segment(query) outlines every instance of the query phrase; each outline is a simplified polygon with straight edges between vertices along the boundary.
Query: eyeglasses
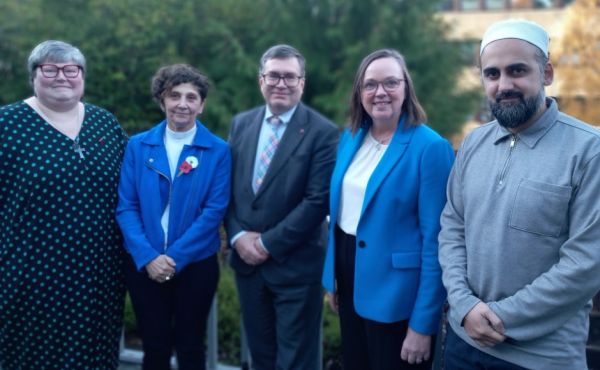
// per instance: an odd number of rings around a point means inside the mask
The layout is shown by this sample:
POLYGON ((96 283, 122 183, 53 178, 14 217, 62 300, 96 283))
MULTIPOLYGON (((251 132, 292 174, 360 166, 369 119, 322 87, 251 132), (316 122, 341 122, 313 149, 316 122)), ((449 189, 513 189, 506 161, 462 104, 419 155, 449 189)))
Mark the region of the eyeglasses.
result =
POLYGON ((47 78, 56 78, 61 70, 66 78, 75 78, 79 75, 81 68, 79 65, 69 64, 62 67, 58 67, 57 65, 51 64, 40 64, 39 67, 41 71, 43 76, 47 78))
POLYGON ((404 79, 389 78, 382 81, 368 80, 363 83, 362 87, 363 91, 370 93, 375 92, 380 84, 386 92, 391 92, 397 90, 401 85, 404 79))
POLYGON ((280 75, 276 73, 266 73, 261 75, 268 86, 277 86, 280 80, 283 80, 285 85, 289 87, 294 87, 298 85, 299 81, 304 77, 291 74, 280 75))

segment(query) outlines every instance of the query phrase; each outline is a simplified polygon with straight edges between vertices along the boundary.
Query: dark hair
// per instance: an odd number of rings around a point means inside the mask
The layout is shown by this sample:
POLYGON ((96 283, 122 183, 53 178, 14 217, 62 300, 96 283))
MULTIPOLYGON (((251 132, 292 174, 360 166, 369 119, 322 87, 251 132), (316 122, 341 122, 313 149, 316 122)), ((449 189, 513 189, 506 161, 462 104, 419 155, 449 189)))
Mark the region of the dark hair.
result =
POLYGON ((153 99, 161 106, 165 93, 166 93, 172 90, 175 86, 186 83, 190 83, 196 87, 200 96, 203 101, 206 97, 208 92, 209 86, 208 78, 192 66, 185 64, 172 64, 174 65, 165 66, 159 69, 153 77, 151 84, 151 91, 153 99))
POLYGON ((45 62, 64 63, 72 63, 78 65, 81 69, 84 76, 86 72, 86 61, 84 56, 79 49, 65 42, 57 40, 47 40, 37 45, 30 53, 27 64, 29 75, 29 80, 31 84, 35 77, 37 67, 45 62))
POLYGON ((362 125, 370 126, 372 123, 372 119, 365 110, 362 104, 361 94, 362 86, 366 70, 373 61, 384 58, 394 58, 403 70, 405 84, 405 99, 402 106, 402 110, 403 114, 407 114, 407 120, 404 128, 417 125, 426 121, 427 117, 425 112, 418 100, 415 92, 413 83, 409 73, 403 56, 397 51, 393 49, 380 49, 365 57, 362 61, 356 73, 350 101, 350 129, 355 134, 362 125))
POLYGON ((296 58, 299 64, 301 77, 305 77, 305 66, 306 62, 304 57, 300 53, 297 49, 289 45, 281 44, 270 47, 263 55, 260 60, 259 75, 263 73, 266 62, 271 59, 281 59, 296 58))

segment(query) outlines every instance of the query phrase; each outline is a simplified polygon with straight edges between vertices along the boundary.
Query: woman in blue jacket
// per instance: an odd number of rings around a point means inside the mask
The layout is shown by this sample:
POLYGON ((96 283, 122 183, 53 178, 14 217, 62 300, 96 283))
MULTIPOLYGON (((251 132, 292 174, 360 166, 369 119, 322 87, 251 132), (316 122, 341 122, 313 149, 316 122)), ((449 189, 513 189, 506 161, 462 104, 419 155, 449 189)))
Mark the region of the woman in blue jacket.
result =
POLYGON ((384 49, 374 52, 363 59, 356 74, 351 101, 351 123, 340 141, 337 160, 331 183, 329 241, 323 279, 332 307, 339 312, 342 338, 342 357, 344 370, 430 369, 435 339, 445 295, 437 256, 440 213, 445 203, 445 187, 454 156, 453 151, 448 142, 424 124, 426 116, 415 94, 413 84, 402 56, 396 50, 384 49))
POLYGON ((152 79, 152 94, 167 118, 153 128, 131 138, 127 147, 121 173, 117 218, 125 239, 125 245, 131 257, 126 270, 127 283, 143 341, 144 356, 143 369, 170 370, 170 356, 175 348, 179 370, 205 369, 204 336, 207 318, 217 285, 219 272, 216 254, 220 247, 219 227, 229 201, 231 161, 228 145, 209 131, 196 117, 203 111, 208 88, 208 79, 191 66, 179 64, 161 68, 152 79))

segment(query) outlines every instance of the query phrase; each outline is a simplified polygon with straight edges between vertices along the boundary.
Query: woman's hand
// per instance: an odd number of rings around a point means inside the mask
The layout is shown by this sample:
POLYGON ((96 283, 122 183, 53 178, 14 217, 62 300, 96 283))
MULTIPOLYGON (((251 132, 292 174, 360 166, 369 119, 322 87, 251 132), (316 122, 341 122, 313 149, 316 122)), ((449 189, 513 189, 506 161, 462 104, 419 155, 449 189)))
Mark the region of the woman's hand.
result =
POLYGON ((333 293, 327 292, 326 294, 326 298, 332 311, 336 313, 337 314, 339 314, 339 306, 338 295, 337 293, 333 293))
POLYGON ((171 257, 164 255, 160 255, 153 260, 145 266, 147 272, 150 278, 155 281, 161 283, 169 280, 174 276, 175 272, 175 262, 171 257))
POLYGON ((401 359, 411 364, 420 364, 421 362, 429 360, 431 353, 430 354, 431 340, 431 336, 418 333, 414 331, 409 327, 407 330, 407 334, 402 346, 401 353, 401 359))

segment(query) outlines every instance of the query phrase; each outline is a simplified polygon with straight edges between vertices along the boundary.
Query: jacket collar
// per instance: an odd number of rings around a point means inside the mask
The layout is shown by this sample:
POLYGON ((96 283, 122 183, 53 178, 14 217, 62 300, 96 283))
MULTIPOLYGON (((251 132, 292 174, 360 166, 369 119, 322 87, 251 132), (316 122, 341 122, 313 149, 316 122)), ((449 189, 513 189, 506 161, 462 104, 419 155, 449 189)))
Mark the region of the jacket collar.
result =
POLYGON ((406 114, 402 114, 395 133, 389 145, 380 162, 375 169, 369 180, 365 194, 361 214, 364 214, 365 211, 384 180, 400 160, 403 156, 412 138, 415 131, 415 127, 406 128, 406 114))
MULTIPOLYGON (((361 215, 366 209, 384 180, 400 160, 403 156, 414 134, 416 127, 405 127, 406 123, 406 115, 402 115, 395 133, 385 153, 369 179, 362 208, 361 215)), ((343 177, 364 140, 369 130, 370 126, 363 126, 353 135, 347 132, 348 138, 348 143, 342 147, 338 157, 339 172, 336 168, 335 176, 336 186, 340 191, 335 192, 336 199, 331 203, 335 203, 331 212, 337 212, 343 177)))
MULTIPOLYGON (((263 181, 256 195, 258 197, 267 189, 269 185, 285 165, 292 154, 305 136, 308 129, 308 122, 307 111, 303 104, 299 103, 296 108, 281 139, 281 141, 273 157, 263 181)), ((256 136, 257 138, 265 112, 263 108, 257 118, 254 124, 258 125, 256 136)), ((251 168, 253 168, 253 161, 255 157, 253 155, 251 168)))

